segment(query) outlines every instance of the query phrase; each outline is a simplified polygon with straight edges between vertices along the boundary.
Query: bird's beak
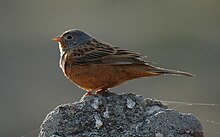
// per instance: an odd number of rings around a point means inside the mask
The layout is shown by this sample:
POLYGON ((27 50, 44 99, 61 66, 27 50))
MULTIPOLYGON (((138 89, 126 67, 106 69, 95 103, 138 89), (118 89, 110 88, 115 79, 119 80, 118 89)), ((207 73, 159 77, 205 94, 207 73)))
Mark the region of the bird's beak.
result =
POLYGON ((62 40, 60 36, 56 36, 58 37, 52 38, 52 40, 57 42, 61 42, 62 40))

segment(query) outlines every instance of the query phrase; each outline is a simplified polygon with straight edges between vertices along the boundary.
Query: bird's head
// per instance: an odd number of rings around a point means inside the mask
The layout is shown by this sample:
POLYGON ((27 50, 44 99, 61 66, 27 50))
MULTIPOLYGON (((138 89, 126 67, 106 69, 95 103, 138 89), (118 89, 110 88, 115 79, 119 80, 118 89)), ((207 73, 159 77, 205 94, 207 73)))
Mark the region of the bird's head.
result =
POLYGON ((61 50, 65 51, 73 48, 78 46, 84 42, 89 40, 90 38, 91 40, 91 36, 88 34, 80 30, 78 30, 72 29, 74 30, 70 30, 66 31, 61 35, 51 39, 57 42, 59 42, 61 50))

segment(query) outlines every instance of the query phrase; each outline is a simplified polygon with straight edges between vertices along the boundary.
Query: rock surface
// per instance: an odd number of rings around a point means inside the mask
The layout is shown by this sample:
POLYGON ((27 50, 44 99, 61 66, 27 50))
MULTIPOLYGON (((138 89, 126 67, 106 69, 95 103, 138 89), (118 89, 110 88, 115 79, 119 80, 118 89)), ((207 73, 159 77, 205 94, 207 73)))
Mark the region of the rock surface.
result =
POLYGON ((83 97, 80 101, 71 104, 67 104, 61 105, 56 108, 48 114, 41 126, 39 137, 204 137, 202 126, 200 122, 191 114, 184 114, 170 109, 164 104, 157 100, 153 99, 145 99, 141 96, 133 94, 124 94, 120 95, 112 93, 107 93, 100 95, 89 96, 83 97))

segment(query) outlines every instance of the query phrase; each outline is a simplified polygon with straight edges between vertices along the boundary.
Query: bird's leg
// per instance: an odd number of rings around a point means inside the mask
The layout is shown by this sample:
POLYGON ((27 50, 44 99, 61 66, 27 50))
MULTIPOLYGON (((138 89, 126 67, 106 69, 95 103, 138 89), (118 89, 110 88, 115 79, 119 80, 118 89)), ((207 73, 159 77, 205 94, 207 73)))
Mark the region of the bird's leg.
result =
POLYGON ((96 94, 102 94, 108 92, 110 92, 106 89, 102 89, 97 91, 96 90, 96 94))
POLYGON ((114 95, 116 93, 111 92, 107 89, 101 89, 103 90, 96 91, 96 95, 97 94, 104 96, 114 95))
POLYGON ((82 96, 90 96, 94 95, 93 92, 89 91, 87 93, 82 96))

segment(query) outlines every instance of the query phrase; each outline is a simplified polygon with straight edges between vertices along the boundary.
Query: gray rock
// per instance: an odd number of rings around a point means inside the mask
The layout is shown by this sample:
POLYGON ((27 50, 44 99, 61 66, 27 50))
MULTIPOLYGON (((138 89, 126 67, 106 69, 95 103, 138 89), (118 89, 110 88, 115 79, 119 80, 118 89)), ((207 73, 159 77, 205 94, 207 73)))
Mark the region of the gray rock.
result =
POLYGON ((111 93, 107 93, 100 95, 88 96, 84 97, 78 102, 73 103, 69 104, 60 105, 47 115, 41 126, 39 137, 204 137, 203 130, 201 123, 191 114, 184 114, 170 109, 164 104, 157 100, 153 99, 145 99, 141 96, 133 94, 124 94, 120 95, 111 93))

